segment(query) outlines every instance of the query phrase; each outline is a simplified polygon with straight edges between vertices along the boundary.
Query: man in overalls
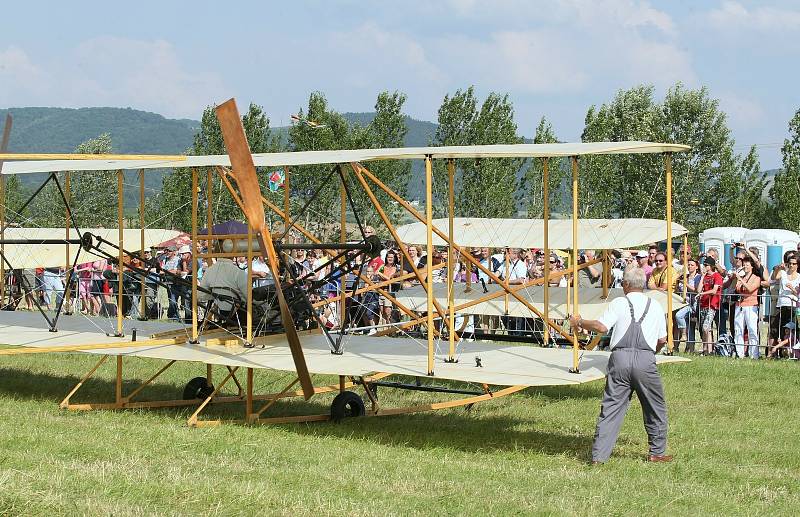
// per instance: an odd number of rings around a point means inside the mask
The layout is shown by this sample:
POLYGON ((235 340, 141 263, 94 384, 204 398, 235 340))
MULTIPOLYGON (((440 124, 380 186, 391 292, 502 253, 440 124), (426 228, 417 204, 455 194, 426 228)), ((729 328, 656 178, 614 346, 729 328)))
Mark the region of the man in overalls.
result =
POLYGON ((599 320, 586 320, 577 315, 569 317, 573 327, 604 334, 613 328, 610 345, 612 351, 609 359, 606 383, 592 451, 592 464, 600 464, 608 460, 616 441, 633 393, 636 392, 642 407, 645 429, 648 435, 649 449, 647 461, 656 462, 669 462, 673 457, 666 455, 668 421, 662 381, 656 368, 655 355, 666 343, 667 333, 664 311, 660 304, 643 294, 646 278, 644 270, 637 268, 628 268, 623 275, 623 289, 625 296, 613 299, 599 320))

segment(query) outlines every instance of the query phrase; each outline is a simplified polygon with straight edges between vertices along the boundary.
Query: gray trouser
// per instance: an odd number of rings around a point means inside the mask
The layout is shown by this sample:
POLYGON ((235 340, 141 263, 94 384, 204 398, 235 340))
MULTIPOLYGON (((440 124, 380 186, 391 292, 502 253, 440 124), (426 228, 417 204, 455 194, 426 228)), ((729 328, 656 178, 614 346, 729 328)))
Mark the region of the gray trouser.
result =
POLYGON ((632 396, 632 391, 636 392, 642 407, 645 429, 648 435, 649 453, 655 455, 662 455, 666 452, 668 421, 663 387, 660 376, 656 368, 655 356, 652 351, 630 348, 615 348, 609 358, 607 379, 592 450, 592 460, 604 462, 608 460, 615 444, 632 396))

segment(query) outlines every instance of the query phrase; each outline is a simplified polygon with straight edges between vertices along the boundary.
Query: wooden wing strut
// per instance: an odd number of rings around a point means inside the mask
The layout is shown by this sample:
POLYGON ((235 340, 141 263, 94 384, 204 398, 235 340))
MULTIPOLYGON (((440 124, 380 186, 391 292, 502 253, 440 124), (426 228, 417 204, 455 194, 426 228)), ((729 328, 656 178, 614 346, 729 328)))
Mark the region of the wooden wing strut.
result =
MULTIPOLYGON (((216 107, 216 113, 232 167, 232 174, 238 186, 245 214, 249 223, 258 236, 261 252, 278 284, 280 277, 279 266, 273 240, 265 224, 265 215, 260 189, 252 156, 237 106, 233 98, 216 107)), ((299 337, 289 308, 281 289, 276 289, 283 324, 301 386, 306 400, 314 394, 314 390, 299 337)))

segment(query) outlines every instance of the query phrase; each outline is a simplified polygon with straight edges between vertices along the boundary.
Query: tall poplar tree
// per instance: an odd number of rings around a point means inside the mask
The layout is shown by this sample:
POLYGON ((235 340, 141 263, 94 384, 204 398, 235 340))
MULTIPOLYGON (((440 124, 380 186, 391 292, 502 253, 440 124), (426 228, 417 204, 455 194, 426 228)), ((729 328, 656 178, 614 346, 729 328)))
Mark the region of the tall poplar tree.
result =
MULTIPOLYGON (((523 205, 527 207, 527 214, 529 218, 541 218, 543 214, 543 159, 536 158, 531 161, 520 181, 520 193, 523 205)), ((564 208, 563 194, 564 194, 563 183, 566 173, 566 161, 562 158, 549 158, 548 163, 548 173, 549 207, 551 215, 555 214, 564 208)), ((537 126, 533 142, 535 144, 545 144, 558 143, 552 124, 543 116, 537 126)))
MULTIPOLYGON (((191 195, 192 181, 191 170, 187 168, 178 168, 165 176, 160 194, 152 199, 146 208, 145 216, 146 224, 189 231, 191 227, 191 195)), ((276 152, 280 150, 280 140, 271 131, 269 121, 261 106, 251 103, 242 117, 242 121, 250 148, 253 153, 276 152)), ((199 132, 195 135, 192 147, 186 151, 190 155, 207 155, 226 154, 223 138, 213 105, 203 111, 199 132)), ((212 194, 211 207, 214 223, 233 219, 242 221, 244 216, 216 172, 212 170, 212 194)), ((204 226, 207 220, 206 169, 198 169, 200 194, 199 207, 200 226, 204 226)), ((267 170, 257 169, 260 184, 267 185, 267 170)))
POLYGON ((776 176, 770 194, 775 206, 775 214, 784 228, 796 231, 800 230, 800 108, 789 122, 789 137, 785 139, 781 150, 783 168, 776 176))
MULTIPOLYGON (((394 148, 403 147, 407 133, 406 116, 402 111, 406 100, 406 95, 396 91, 391 93, 384 91, 378 95, 375 105, 375 116, 366 129, 370 148, 394 148)), ((408 184, 411 177, 411 160, 383 160, 366 164, 367 168, 398 195, 405 199, 408 192, 408 184)), ((370 185, 382 207, 393 222, 397 223, 404 211, 402 207, 393 202, 383 191, 370 185)), ((363 195, 354 196, 360 200, 364 210, 366 222, 370 224, 378 218, 377 213, 363 195)), ((353 192, 359 192, 361 188, 353 188, 353 192)), ((352 180, 350 185, 357 185, 352 180)), ((377 225, 377 229, 383 225, 377 225)))
MULTIPOLYGON (((439 110, 438 123, 434 145, 481 145, 522 143, 523 139, 517 133, 513 106, 508 96, 491 92, 478 110, 473 86, 464 91, 458 89, 452 96, 446 95, 439 110)), ((516 193, 518 184, 517 176, 525 160, 511 158, 495 159, 458 160, 455 184, 456 215, 471 217, 511 217, 517 213, 516 193)), ((446 163, 439 159, 435 165, 435 177, 434 192, 436 196, 434 210, 437 215, 446 214, 447 202, 448 176, 446 163)))

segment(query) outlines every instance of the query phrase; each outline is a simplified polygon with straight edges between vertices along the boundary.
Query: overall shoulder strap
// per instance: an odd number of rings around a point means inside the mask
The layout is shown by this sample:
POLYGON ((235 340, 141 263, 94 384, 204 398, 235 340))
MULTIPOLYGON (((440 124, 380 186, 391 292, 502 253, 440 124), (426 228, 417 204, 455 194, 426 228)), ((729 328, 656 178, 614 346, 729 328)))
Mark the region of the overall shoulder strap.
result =
POLYGON ((633 321, 635 321, 634 310, 633 306, 630 300, 627 296, 624 296, 625 299, 628 304, 630 314, 632 322, 633 321))
POLYGON ((642 315, 638 321, 641 324, 648 313, 652 300, 653 299, 649 298, 648 297, 645 309, 642 315))

